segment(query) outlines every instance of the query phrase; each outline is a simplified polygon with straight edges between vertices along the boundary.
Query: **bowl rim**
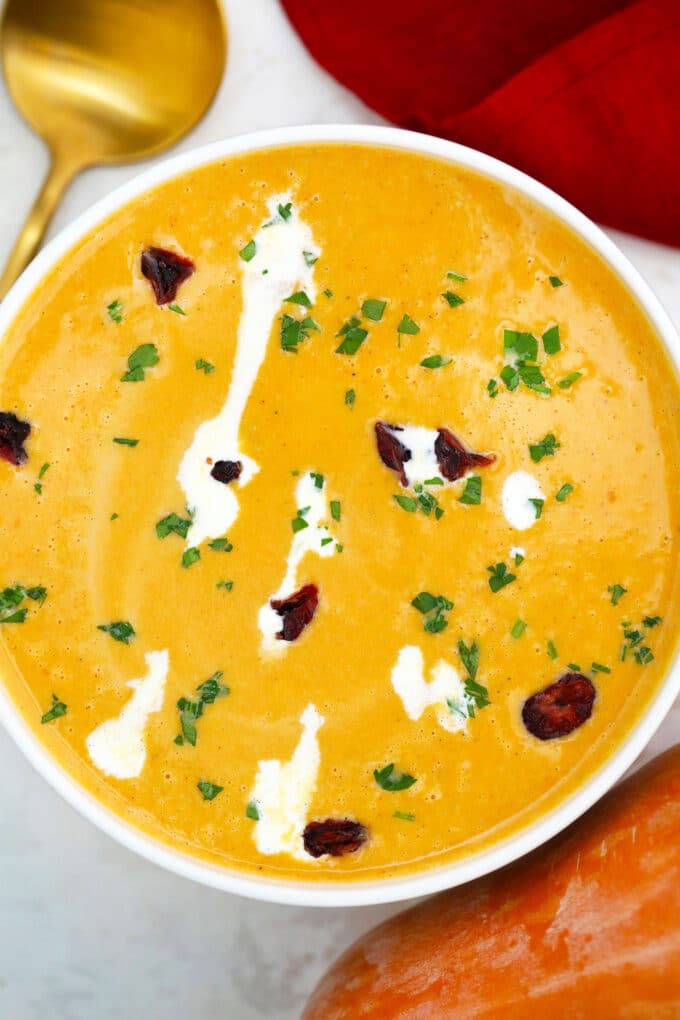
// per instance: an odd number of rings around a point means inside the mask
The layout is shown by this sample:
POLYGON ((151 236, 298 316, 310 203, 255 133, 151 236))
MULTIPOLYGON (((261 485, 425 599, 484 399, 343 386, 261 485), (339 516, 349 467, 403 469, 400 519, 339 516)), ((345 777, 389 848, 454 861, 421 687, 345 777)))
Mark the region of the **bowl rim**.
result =
MULTIPOLYGON (((346 907, 403 901, 460 885, 509 864, 555 836, 603 796, 634 762, 656 731, 680 691, 680 660, 677 652, 660 687, 623 743, 578 790, 533 822, 497 844, 460 860, 394 878, 303 881, 259 875, 211 863, 164 844, 114 813, 80 785, 52 755, 31 728, 0 680, 0 722, 33 766, 74 809, 122 845, 167 870, 210 887, 264 901, 295 906, 346 907)), ((358 144, 410 152, 439 159, 470 169, 518 190, 557 217, 599 254, 635 296, 662 342, 676 370, 680 372, 680 339, 670 319, 648 284, 608 236, 573 205, 526 174, 490 156, 448 140, 391 127, 355 124, 331 124, 283 127, 237 136, 195 148, 161 161, 128 180, 80 214, 53 239, 26 268, 0 305, 0 345, 19 310, 56 263, 93 228, 144 192, 183 173, 237 155, 274 148, 318 144, 358 144)))

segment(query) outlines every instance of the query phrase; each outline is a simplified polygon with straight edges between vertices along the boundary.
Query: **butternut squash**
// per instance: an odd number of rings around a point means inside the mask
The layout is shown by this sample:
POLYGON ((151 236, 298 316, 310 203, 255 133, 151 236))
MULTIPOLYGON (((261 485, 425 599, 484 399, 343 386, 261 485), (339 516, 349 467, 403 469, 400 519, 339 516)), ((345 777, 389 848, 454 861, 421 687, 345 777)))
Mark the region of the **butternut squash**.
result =
POLYGON ((561 836, 519 862, 491 876, 437 896, 393 918, 358 940, 331 968, 310 998, 302 1020, 393 1020, 468 1020, 472 1018, 596 1020, 680 1017, 680 743, 627 780, 561 836))

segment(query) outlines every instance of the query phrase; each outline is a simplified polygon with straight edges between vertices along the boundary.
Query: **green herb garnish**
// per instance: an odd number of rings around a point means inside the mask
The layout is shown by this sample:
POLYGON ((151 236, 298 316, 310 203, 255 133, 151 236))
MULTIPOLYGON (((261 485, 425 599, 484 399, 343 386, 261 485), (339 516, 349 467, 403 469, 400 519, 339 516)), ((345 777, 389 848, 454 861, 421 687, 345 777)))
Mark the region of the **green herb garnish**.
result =
POLYGON ((330 503, 331 517, 338 523, 341 519, 341 503, 333 499, 330 503))
POLYGON ((312 308, 312 303, 305 291, 299 291, 292 294, 283 300, 287 303, 293 303, 308 308, 312 308))
POLYGON ((182 697, 177 702, 177 706, 180 716, 181 733, 174 738, 174 742, 180 746, 187 743, 195 747, 197 738, 196 720, 200 718, 203 714, 205 706, 213 704, 218 697, 230 695, 230 689, 220 682, 223 676, 223 672, 218 670, 196 688, 199 697, 194 700, 182 697))
POLYGON ((417 335, 421 329, 418 325, 408 314, 404 314, 397 328, 398 338, 400 344, 402 334, 411 335, 417 335))
POLYGON ((547 644, 547 653, 550 658, 554 660, 558 658, 558 652, 554 643, 552 640, 549 640, 547 644))
POLYGON ((314 482, 315 488, 321 490, 324 485, 324 478, 323 474, 316 472, 310 472, 310 477, 314 482))
POLYGON ((453 359, 450 357, 445 357, 439 354, 435 354, 427 357, 420 362, 421 367, 429 369, 435 369, 443 367, 451 363, 453 359))
POLYGON ((234 583, 233 580, 221 580, 216 583, 216 588, 231 591, 233 588, 234 583))
POLYGON ((592 662, 592 670, 596 672, 600 672, 608 674, 612 673, 611 672, 611 668, 596 662, 592 662))
POLYGON ((46 724, 51 722, 54 720, 63 716, 67 713, 67 705, 63 702, 53 693, 52 696, 52 705, 41 717, 41 724, 46 724))
POLYGON ((124 307, 122 303, 118 298, 107 305, 106 309, 108 317, 111 321, 117 324, 121 324, 123 320, 123 313, 124 307))
POLYGON ((245 814, 247 818, 255 821, 259 821, 261 817, 260 813, 259 808, 256 801, 250 800, 247 805, 245 814))
POLYGON ((464 275, 454 271, 447 271, 447 278, 455 280, 459 282, 467 282, 468 277, 464 275))
POLYGON ((393 817, 397 819, 412 822, 410 821, 415 821, 416 817, 414 813, 410 813, 398 811, 393 812, 393 817))
POLYGON ((619 602, 623 595, 627 593, 627 589, 619 584, 608 585, 607 591, 611 594, 611 604, 615 607, 619 602))
POLYGON ((482 494, 482 476, 473 474, 467 477, 464 490, 462 494, 459 498, 459 502, 468 505, 477 505, 481 504, 482 494))
POLYGON ((418 510, 419 505, 417 499, 399 494, 395 494, 393 497, 400 507, 407 512, 414 513, 418 510))
POLYGON ((545 501, 544 499, 533 498, 529 498, 529 502, 533 504, 535 511, 535 519, 537 520, 541 517, 545 501))
POLYGON ((219 538, 209 542, 209 548, 215 551, 231 552, 233 550, 233 546, 227 538, 219 538))
POLYGON ((183 519, 173 512, 157 522, 155 527, 157 536, 160 540, 166 537, 173 532, 185 540, 192 523, 191 519, 183 519))
POLYGON ((152 343, 148 343, 138 346, 132 354, 127 359, 128 367, 128 371, 121 377, 121 381, 135 382, 144 380, 146 370, 156 365, 160 360, 157 347, 152 343))
POLYGON ((307 317, 302 320, 297 320, 285 313, 281 318, 280 341, 281 349, 287 352, 293 353, 297 353, 297 348, 299 344, 308 338, 311 330, 319 331, 319 327, 313 318, 307 317))
POLYGON ((310 267, 314 265, 318 260, 318 255, 316 255, 312 252, 308 251, 303 251, 303 255, 306 265, 310 267))
POLYGON ((368 337, 368 331, 360 326, 360 319, 354 315, 342 326, 337 335, 343 338, 335 352, 344 355, 355 355, 359 349, 368 337))
POLYGON ((344 402, 346 406, 352 407, 354 405, 356 397, 355 391, 352 387, 345 392, 344 402))
POLYGON ((375 779, 378 785, 384 790, 390 792, 400 792, 408 789, 417 782, 416 778, 406 773, 395 771, 395 766, 393 762, 380 769, 376 768, 373 773, 375 779))
POLYGON ((368 299, 363 302, 361 311, 363 316, 368 319, 377 322, 381 321, 388 301, 376 299, 368 299))
POLYGON ((467 714, 469 718, 475 718, 475 710, 481 710, 489 705, 490 701, 488 689, 477 681, 480 652, 478 644, 474 640, 468 647, 461 638, 458 643, 458 653, 467 671, 468 675, 464 683, 464 692, 466 700, 467 714))
POLYGON ((211 801, 221 792, 223 791, 223 787, 206 781, 199 781, 197 787, 203 796, 203 800, 211 801))
POLYGON ((288 221, 292 215, 292 204, 293 203, 289 202, 285 204, 277 204, 277 210, 279 215, 284 222, 288 221))
POLYGON ((439 633, 448 627, 448 619, 443 615, 453 609, 454 604, 443 595, 435 596, 428 592, 422 591, 412 600, 411 605, 419 611, 424 617, 423 625, 425 630, 430 633, 439 633))
POLYGON ((492 399, 496 397, 499 391, 498 388, 498 384, 496 379, 491 378, 487 384, 487 391, 489 395, 492 399))
POLYGON ((117 444, 126 446, 131 447, 136 447, 140 441, 137 439, 127 438, 123 437, 114 437, 113 442, 117 444))
POLYGON ((542 337, 544 350, 547 355, 553 355, 557 353, 561 350, 561 345, 559 325, 555 325, 544 332, 542 337))
POLYGON ((182 316, 186 316, 187 313, 176 303, 173 303, 168 306, 169 311, 182 316))
POLYGON ((250 262, 254 257, 257 251, 256 241, 251 240, 239 252, 240 257, 246 262, 250 262))
POLYGON ((205 375, 211 374, 215 370, 215 366, 211 363, 203 358, 200 358, 195 361, 195 369, 203 371, 205 375))
POLYGON ((456 307, 465 303, 464 299, 459 295, 450 291, 448 291, 441 294, 451 308, 456 307))
POLYGON ((97 629, 106 633, 110 634, 113 639, 127 645, 136 634, 132 625, 126 621, 119 621, 104 625, 98 625, 97 629))
POLYGON ((556 494, 555 498, 557 502, 564 502, 572 491, 574 490, 574 486, 568 482, 561 486, 561 487, 556 494))
POLYGON ((643 618, 642 624, 647 628, 652 628, 662 623, 663 618, 659 616, 647 616, 643 618))
POLYGON ((200 548, 194 547, 190 547, 183 552, 181 563, 183 568, 188 568, 201 559, 200 548))
POLYGON ((552 275, 548 277, 553 288, 557 288, 563 286, 562 280, 556 276, 552 275))
POLYGON ((487 579, 492 593, 496 593, 506 586, 510 584, 516 580, 516 575, 509 572, 505 563, 501 562, 486 568, 491 576, 487 579))
POLYGON ((577 371, 569 374, 565 377, 556 383, 559 388, 564 390, 569 388, 582 377, 583 373, 577 371))
POLYGON ((528 626, 526 622, 519 618, 518 618, 511 629, 510 633, 513 638, 518 639, 523 635, 528 626))
POLYGON ((529 445, 529 450, 532 462, 539 463, 545 456, 554 456, 556 451, 562 445, 556 439, 555 434, 549 433, 538 443, 529 445))

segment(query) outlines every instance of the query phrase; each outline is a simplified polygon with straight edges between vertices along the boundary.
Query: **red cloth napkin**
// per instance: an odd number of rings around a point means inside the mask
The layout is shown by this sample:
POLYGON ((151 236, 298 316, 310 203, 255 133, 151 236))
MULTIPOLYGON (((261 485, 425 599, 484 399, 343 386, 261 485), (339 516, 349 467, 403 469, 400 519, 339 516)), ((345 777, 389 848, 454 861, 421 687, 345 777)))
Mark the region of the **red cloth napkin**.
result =
POLYGON ((680 0, 473 0, 472 4, 437 0, 282 0, 291 20, 315 59, 383 116, 405 127, 450 138, 494 155, 542 180, 598 221, 666 243, 680 246, 680 0))

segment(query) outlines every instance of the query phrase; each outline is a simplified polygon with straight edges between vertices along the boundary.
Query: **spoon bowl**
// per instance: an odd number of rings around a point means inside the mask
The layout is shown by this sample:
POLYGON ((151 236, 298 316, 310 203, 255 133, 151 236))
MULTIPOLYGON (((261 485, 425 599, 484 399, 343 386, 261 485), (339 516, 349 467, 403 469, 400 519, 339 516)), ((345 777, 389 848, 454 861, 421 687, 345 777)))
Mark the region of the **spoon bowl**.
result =
POLYGON ((226 56, 226 31, 219 0, 84 0, 7 0, 0 30, 0 47, 6 84, 17 107, 34 130, 44 139, 52 155, 50 172, 0 281, 0 299, 37 250, 52 214, 66 185, 76 173, 88 165, 133 161, 154 155, 175 143, 201 119, 213 99, 223 75, 226 56))

